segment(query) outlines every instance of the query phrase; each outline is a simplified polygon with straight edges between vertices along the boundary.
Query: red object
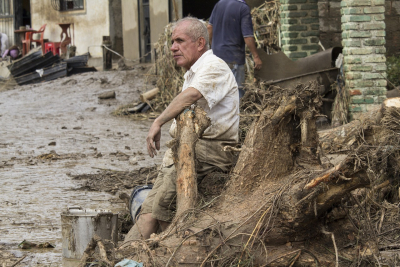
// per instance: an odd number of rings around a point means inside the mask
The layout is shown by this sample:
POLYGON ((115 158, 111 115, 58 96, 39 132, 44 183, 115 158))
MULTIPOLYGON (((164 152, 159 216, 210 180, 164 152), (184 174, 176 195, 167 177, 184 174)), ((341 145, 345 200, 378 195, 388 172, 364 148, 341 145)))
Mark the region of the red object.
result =
POLYGON ((45 53, 44 40, 44 32, 47 24, 45 24, 37 31, 31 32, 27 32, 24 41, 22 41, 23 45, 23 55, 29 53, 31 47, 31 43, 36 43, 37 47, 39 44, 42 48, 43 55, 45 53), (33 39, 33 34, 40 34, 40 38, 38 39, 33 39))
POLYGON ((49 52, 49 51, 53 52, 53 55, 57 55, 56 54, 60 55, 60 48, 61 42, 46 42, 45 45, 45 53, 49 52))

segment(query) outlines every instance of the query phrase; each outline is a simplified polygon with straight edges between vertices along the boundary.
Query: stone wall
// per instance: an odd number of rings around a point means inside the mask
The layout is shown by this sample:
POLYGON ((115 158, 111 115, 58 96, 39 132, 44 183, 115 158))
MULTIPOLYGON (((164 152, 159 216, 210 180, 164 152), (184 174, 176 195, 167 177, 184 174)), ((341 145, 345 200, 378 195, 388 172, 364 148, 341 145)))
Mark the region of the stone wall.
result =
MULTIPOLYGON (((325 48, 336 47, 342 47, 341 28, 340 0, 319 0, 318 3, 320 30, 320 41, 325 48)), ((391 1, 385 1, 385 19, 384 21, 386 25, 386 50, 388 55, 399 54, 400 52, 400 0, 395 0, 391 1)))
POLYGON ((282 45, 282 49, 290 59, 294 60, 311 55, 319 51, 320 47, 318 44, 319 40, 319 30, 318 7, 318 0, 281 0, 281 21, 282 45))
POLYGON ((386 96, 386 78, 385 33, 385 0, 345 0, 341 2, 342 24, 342 40, 344 60, 344 68, 346 84, 346 88, 350 94, 350 119, 357 118, 358 114, 368 111, 373 108, 382 103, 386 96))

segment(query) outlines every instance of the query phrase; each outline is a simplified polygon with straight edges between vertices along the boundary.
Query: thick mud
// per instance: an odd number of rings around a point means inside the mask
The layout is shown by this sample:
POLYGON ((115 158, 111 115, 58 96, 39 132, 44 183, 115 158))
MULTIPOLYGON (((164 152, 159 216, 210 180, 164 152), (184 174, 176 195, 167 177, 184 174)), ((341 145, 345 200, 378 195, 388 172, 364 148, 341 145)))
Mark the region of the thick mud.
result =
POLYGON ((164 126, 162 140, 162 151, 153 160, 147 155, 145 139, 152 120, 136 121, 125 117, 115 117, 110 114, 120 106, 138 101, 140 93, 153 88, 153 84, 144 82, 149 65, 136 65, 134 70, 87 73, 59 79, 51 82, 35 85, 19 86, 7 91, 0 92, 0 261, 0 266, 11 266, 22 259, 18 266, 61 266, 62 259, 61 248, 61 213, 69 206, 78 206, 94 209, 108 209, 115 213, 126 213, 126 205, 117 195, 122 192, 129 194, 134 185, 135 176, 141 173, 141 169, 153 168, 160 164, 165 147, 164 143, 169 140, 168 126, 164 126), (56 246, 52 249, 21 249, 17 246, 24 240, 38 244, 47 242, 56 246), (108 91, 115 91, 117 98, 108 100, 99 100, 97 96, 108 91), (102 177, 107 176, 109 180, 115 177, 106 173, 125 173, 121 178, 115 178, 115 183, 108 182, 101 186, 102 177))

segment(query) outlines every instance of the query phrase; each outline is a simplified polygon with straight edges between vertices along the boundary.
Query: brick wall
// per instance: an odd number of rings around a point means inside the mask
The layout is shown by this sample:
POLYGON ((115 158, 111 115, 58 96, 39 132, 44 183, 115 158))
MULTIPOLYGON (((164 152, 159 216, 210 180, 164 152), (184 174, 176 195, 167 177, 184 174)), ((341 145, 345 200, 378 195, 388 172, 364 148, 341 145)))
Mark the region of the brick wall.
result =
MULTIPOLYGON (((319 37, 322 45, 326 48, 342 46, 341 28, 340 0, 319 0, 318 4, 320 31, 320 35, 319 37)), ((388 55, 399 54, 400 52, 400 0, 395 0, 391 1, 385 1, 385 20, 384 20, 386 27, 386 50, 388 55)))
POLYGON ((294 60, 308 56, 318 52, 320 48, 318 44, 319 40, 319 30, 318 7, 317 0, 281 0, 281 21, 280 19, 282 38, 282 49, 288 57, 294 60))
POLYGON ((365 112, 378 105, 386 98, 386 87, 387 83, 385 79, 386 75, 385 36, 385 0, 345 0, 341 2, 342 39, 344 62, 344 68, 346 84, 346 88, 350 94, 350 105, 349 109, 351 119, 356 118, 361 112, 365 112))

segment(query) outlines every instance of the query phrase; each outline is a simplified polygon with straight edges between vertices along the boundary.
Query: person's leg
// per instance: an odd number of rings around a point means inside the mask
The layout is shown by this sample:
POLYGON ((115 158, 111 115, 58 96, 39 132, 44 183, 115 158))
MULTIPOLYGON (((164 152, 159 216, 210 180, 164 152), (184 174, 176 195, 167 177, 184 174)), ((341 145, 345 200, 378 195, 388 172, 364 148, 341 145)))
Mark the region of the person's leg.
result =
POLYGON ((231 69, 236 81, 238 85, 239 94, 239 98, 242 98, 245 92, 243 88, 244 88, 243 83, 244 85, 245 77, 245 66, 243 65, 234 64, 231 69))

